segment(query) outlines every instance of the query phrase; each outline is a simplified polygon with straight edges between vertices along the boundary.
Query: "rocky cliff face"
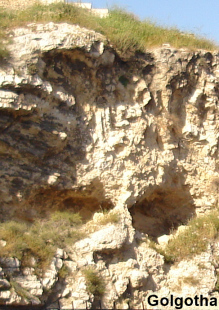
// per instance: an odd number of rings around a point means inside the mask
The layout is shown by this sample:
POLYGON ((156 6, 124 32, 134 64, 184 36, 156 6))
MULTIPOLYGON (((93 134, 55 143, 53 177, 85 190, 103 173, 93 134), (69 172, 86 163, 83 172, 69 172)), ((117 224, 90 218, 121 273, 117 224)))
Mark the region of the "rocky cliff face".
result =
POLYGON ((0 259, 11 271, 11 275, 31 296, 20 296, 12 289, 3 270, 0 298, 5 303, 42 303, 47 299, 49 289, 54 298, 59 298, 62 307, 69 307, 84 308, 86 303, 94 308, 98 298, 87 292, 86 282, 82 271, 85 266, 94 266, 105 280, 106 292, 102 298, 103 307, 112 307, 115 301, 122 307, 127 307, 127 300, 132 300, 134 306, 139 307, 151 291, 161 296, 195 294, 201 293, 208 296, 214 289, 217 278, 214 263, 217 246, 192 259, 171 265, 165 263, 163 256, 143 242, 145 235, 156 241, 163 235, 168 235, 195 215, 207 212, 218 205, 219 164, 218 160, 219 140, 219 54, 205 51, 176 50, 168 46, 130 55, 120 55, 102 35, 71 25, 50 23, 45 25, 32 24, 23 29, 16 29, 10 34, 13 41, 10 46, 11 60, 1 63, 0 86, 0 126, 1 222, 15 219, 30 222, 46 217, 54 210, 67 210, 80 213, 83 219, 97 225, 103 209, 119 213, 120 223, 101 225, 85 239, 75 243, 66 251, 59 249, 48 270, 43 276, 36 275, 34 266, 21 270, 19 261, 15 258, 0 259), (72 271, 62 282, 57 274, 64 264, 72 271), (195 277, 196 284, 188 284, 188 277, 195 277), (200 263, 205 264, 205 268, 200 270, 200 263))

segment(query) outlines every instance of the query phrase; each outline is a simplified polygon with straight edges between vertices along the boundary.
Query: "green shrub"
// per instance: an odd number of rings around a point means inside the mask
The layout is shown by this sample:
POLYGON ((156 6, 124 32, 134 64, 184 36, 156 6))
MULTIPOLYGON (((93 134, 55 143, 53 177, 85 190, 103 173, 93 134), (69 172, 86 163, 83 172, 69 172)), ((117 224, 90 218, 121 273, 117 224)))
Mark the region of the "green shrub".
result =
POLYGON ((94 269, 90 268, 83 271, 85 277, 87 289, 87 291, 95 296, 102 296, 105 292, 105 284, 103 280, 94 269))
POLYGON ((27 245, 25 241, 24 235, 28 228, 27 224, 23 223, 19 223, 14 221, 10 221, 0 225, 0 233, 1 239, 5 240, 7 242, 6 246, 2 247, 0 252, 2 257, 3 256, 11 256, 16 257, 21 260, 23 253, 23 252, 26 248, 27 245))
POLYGON ((6 46, 4 46, 1 42, 0 44, 0 60, 7 58, 9 58, 10 54, 9 51, 8 51, 6 46))
POLYGON ((217 271, 217 279, 214 290, 217 291, 219 291, 219 274, 217 271))
POLYGON ((119 77, 119 81, 124 87, 128 87, 127 86, 129 82, 129 80, 123 75, 119 77))
POLYGON ((58 274, 59 278, 65 279, 71 272, 70 268, 68 266, 64 265, 63 265, 61 269, 59 270, 58 274))

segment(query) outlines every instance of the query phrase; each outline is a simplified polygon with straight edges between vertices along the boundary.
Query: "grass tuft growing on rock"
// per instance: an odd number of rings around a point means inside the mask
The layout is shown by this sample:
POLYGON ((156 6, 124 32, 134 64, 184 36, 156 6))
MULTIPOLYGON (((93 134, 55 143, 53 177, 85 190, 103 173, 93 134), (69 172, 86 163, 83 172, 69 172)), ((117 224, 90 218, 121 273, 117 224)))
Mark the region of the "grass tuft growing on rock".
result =
POLYGON ((105 225, 109 223, 114 224, 118 223, 120 221, 120 217, 119 214, 114 211, 110 210, 108 211, 103 211, 103 213, 101 214, 103 214, 102 218, 99 219, 98 224, 101 225, 105 225))
POLYGON ((100 275, 98 275, 97 271, 91 268, 90 268, 83 270, 84 276, 86 281, 87 291, 95 296, 102 296, 105 292, 105 285, 104 281, 100 275))
POLYGON ((102 24, 106 32, 106 36, 116 45, 118 49, 123 50, 135 50, 145 51, 146 48, 156 47, 161 45, 167 43, 174 47, 179 48, 184 47, 188 48, 203 49, 215 49, 216 47, 214 43, 206 39, 182 32, 175 28, 166 28, 158 25, 148 20, 142 21, 138 20, 135 16, 123 10, 119 9, 115 9, 110 12, 109 18, 103 19, 102 24))
POLYGON ((39 302, 38 298, 37 298, 31 294, 17 282, 15 280, 11 279, 10 278, 10 283, 12 287, 13 289, 14 287, 14 289, 18 296, 19 296, 29 302, 33 303, 37 303, 39 302))
POLYGON ((133 14, 129 13, 124 10, 117 8, 110 10, 109 16, 105 18, 101 18, 92 14, 89 10, 80 8, 66 3, 55 3, 57 4, 43 5, 42 4, 34 5, 23 10, 5 10, 0 7, 0 38, 1 42, 0 49, 0 57, 6 57, 8 52, 7 53, 6 44, 2 42, 7 40, 8 32, 15 27, 24 26, 29 23, 62 22, 66 22, 72 24, 76 24, 101 33, 106 36, 115 47, 122 52, 131 51, 145 51, 146 48, 160 46, 165 43, 169 43, 172 46, 178 48, 184 47, 192 49, 202 49, 213 50, 218 47, 211 41, 204 38, 181 32, 175 28, 167 28, 159 26, 147 20, 143 21, 138 20, 133 14))
POLYGON ((162 255, 164 258, 165 263, 174 263, 175 257, 167 251, 161 247, 155 242, 154 241, 149 239, 149 240, 146 241, 149 242, 149 247, 154 250, 158 253, 162 255))
POLYGON ((215 210, 208 214, 197 218, 192 219, 188 222, 188 226, 184 230, 179 233, 174 235, 172 239, 170 239, 167 245, 163 251, 163 255, 167 257, 172 261, 179 261, 183 259, 190 258, 203 252, 207 250, 208 245, 214 240, 219 237, 219 211, 215 210))
POLYGON ((74 244, 77 241, 85 237, 85 233, 82 233, 78 228, 80 227, 81 221, 80 215, 68 212, 61 212, 57 211, 57 212, 52 213, 49 219, 37 220, 32 224, 22 223, 14 221, 6 222, 0 224, 0 233, 1 239, 7 241, 5 246, 0 246, 0 253, 1 257, 16 257, 20 260, 26 260, 26 254, 34 256, 37 260, 39 267, 45 268, 51 260, 57 247, 64 248, 68 245, 74 244))
POLYGON ((71 270, 68 266, 64 265, 63 265, 61 269, 60 269, 58 273, 58 277, 64 279, 70 274, 71 274, 71 270))

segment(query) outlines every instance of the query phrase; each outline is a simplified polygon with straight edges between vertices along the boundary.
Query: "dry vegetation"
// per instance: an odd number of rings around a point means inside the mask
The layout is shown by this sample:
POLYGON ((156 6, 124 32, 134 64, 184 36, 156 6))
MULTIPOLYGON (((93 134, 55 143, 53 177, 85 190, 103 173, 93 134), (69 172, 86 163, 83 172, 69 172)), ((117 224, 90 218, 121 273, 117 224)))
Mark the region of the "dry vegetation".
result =
POLYGON ((101 219, 99 219, 98 224, 99 225, 107 225, 109 223, 114 224, 118 223, 120 219, 119 214, 114 211, 110 211, 112 210, 108 211, 103 211, 102 215, 103 215, 101 219))
POLYGON ((86 282, 87 291, 95 296, 99 296, 99 297, 103 295, 105 291, 105 285, 104 281, 101 276, 97 273, 97 271, 91 268, 88 268, 83 271, 86 282))
POLYGON ((16 257, 21 260, 23 264, 28 263, 28 257, 33 256, 37 259, 38 266, 42 268, 47 267, 53 256, 57 247, 64 248, 68 245, 75 243, 78 240, 85 237, 85 233, 83 233, 78 229, 81 224, 81 217, 77 214, 66 212, 57 212, 53 213, 49 219, 40 220, 36 220, 33 224, 29 224, 22 222, 11 221, 9 222, 1 223, 0 228, 0 233, 1 239, 7 242, 6 246, 0 246, 1 257, 16 257))
POLYGON ((38 301, 38 299, 34 296, 31 294, 17 282, 11 278, 10 280, 10 284, 13 289, 14 289, 18 296, 19 296, 25 300, 32 303, 37 303, 38 301))
POLYGON ((179 233, 174 235, 172 239, 170 239, 166 247, 163 249, 151 242, 151 246, 163 255, 166 261, 169 262, 179 261, 183 259, 190 258, 203 252, 207 250, 208 245, 216 239, 219 238, 219 211, 215 210, 208 214, 200 217, 191 219, 188 223, 188 225, 184 230, 179 233))
POLYGON ((118 50, 123 51, 131 50, 132 51, 145 51, 146 48, 163 45, 161 44, 168 43, 176 48, 185 47, 193 49, 205 49, 212 50, 217 48, 214 43, 204 38, 200 38, 189 34, 181 33, 178 29, 172 28, 168 29, 157 25, 149 21, 141 21, 131 14, 121 9, 114 9, 110 10, 109 17, 101 19, 97 16, 92 15, 88 10, 76 7, 69 4, 57 3, 59 4, 43 5, 35 5, 24 10, 6 10, 0 9, 0 39, 1 37, 0 52, 1 56, 4 57, 8 55, 6 47, 7 35, 8 32, 15 27, 22 26, 30 22, 47 22, 51 21, 56 22, 68 22, 74 24, 78 24, 83 27, 97 31, 105 35, 118 50))
POLYGON ((120 215, 114 210, 104 210, 101 212, 99 212, 94 215, 93 219, 86 223, 82 229, 82 231, 86 231, 86 233, 90 234, 95 232, 102 228, 100 227, 109 224, 115 224, 119 223, 120 219, 120 215))
MULTIPOLYGON (((118 214, 111 210, 112 211, 103 211, 95 222, 93 220, 83 225, 80 215, 77 213, 73 213, 66 211, 56 211, 52 213, 48 219, 38 219, 32 224, 24 222, 12 221, 5 222, 0 224, 0 239, 6 241, 6 246, 0 244, 0 257, 16 257, 21 261, 23 266, 28 266, 30 263, 30 257, 34 257, 37 261, 38 267, 45 269, 48 265, 54 255, 57 248, 67 249, 68 246, 73 244, 77 241, 84 238, 89 234, 100 229, 102 225, 113 224, 118 223, 120 218, 118 214)), ((62 278, 67 269, 63 268, 60 272, 60 276, 62 278)))

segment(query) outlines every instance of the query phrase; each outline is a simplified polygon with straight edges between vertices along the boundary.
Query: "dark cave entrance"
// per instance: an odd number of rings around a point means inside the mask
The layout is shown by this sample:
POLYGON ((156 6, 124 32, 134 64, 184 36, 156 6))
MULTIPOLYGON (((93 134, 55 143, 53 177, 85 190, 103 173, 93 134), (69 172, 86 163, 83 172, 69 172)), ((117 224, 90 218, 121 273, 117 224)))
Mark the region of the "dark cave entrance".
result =
POLYGON ((147 194, 146 194, 129 209, 131 215, 133 220, 133 227, 137 230, 146 234, 151 238, 156 241, 158 237, 166 234, 170 234, 172 230, 176 229, 179 226, 187 223, 187 222, 194 214, 195 209, 192 198, 188 190, 184 187, 178 188, 179 187, 173 188, 169 187, 169 188, 156 187, 147 194))

